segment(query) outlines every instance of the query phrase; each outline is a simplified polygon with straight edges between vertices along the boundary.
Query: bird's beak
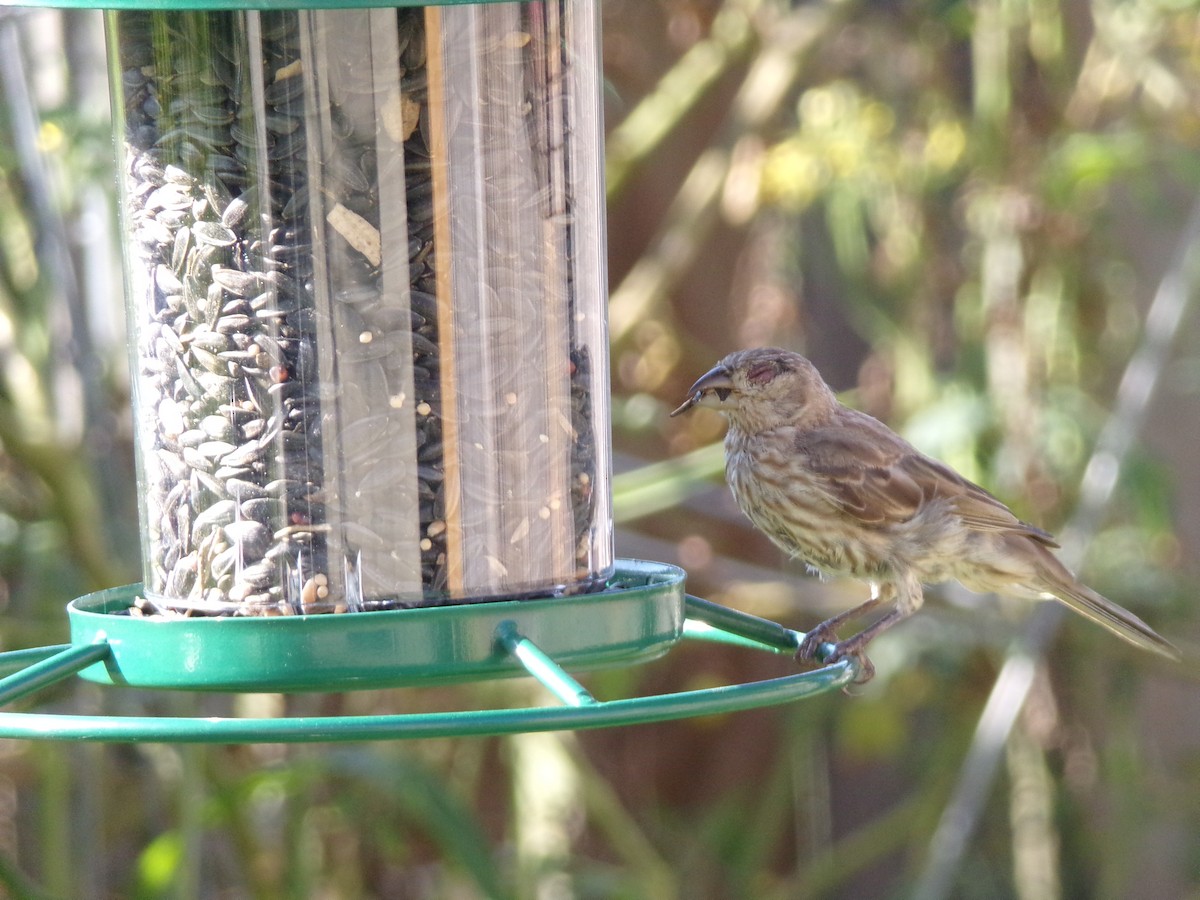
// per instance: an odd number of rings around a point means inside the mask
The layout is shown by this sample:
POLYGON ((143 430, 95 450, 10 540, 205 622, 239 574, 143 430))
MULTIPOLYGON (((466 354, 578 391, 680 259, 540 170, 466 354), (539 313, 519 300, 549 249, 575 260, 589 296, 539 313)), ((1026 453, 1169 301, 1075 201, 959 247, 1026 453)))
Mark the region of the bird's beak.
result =
POLYGON ((723 402, 733 390, 733 385, 729 371, 719 364, 696 381, 689 390, 688 398, 676 409, 669 415, 673 417, 686 412, 697 404, 703 404, 704 399, 710 395, 715 395, 718 402, 723 402))

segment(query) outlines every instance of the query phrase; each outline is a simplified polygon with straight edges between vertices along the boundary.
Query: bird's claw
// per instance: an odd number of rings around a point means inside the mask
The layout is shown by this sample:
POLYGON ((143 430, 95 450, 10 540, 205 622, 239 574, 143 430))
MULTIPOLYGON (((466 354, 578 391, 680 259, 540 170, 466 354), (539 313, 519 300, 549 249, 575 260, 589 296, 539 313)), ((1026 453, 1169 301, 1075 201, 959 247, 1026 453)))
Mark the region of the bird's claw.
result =
POLYGON ((858 671, 852 683, 858 685, 866 684, 874 678, 876 671, 874 665, 861 647, 857 648, 846 647, 842 644, 838 644, 831 655, 827 659, 827 665, 845 659, 853 661, 857 666, 858 671))
POLYGON ((865 684, 875 676, 875 667, 865 652, 865 643, 855 637, 842 642, 825 622, 808 631, 800 643, 795 654, 796 661, 804 663, 814 663, 826 666, 845 660, 851 660, 856 664, 858 671, 853 684, 865 684), (823 651, 826 646, 832 648, 827 652, 823 651))
POLYGON ((827 655, 824 650, 825 645, 831 644, 836 652, 838 637, 826 623, 822 623, 807 632, 799 644, 795 654, 796 661, 803 662, 825 664, 827 655))

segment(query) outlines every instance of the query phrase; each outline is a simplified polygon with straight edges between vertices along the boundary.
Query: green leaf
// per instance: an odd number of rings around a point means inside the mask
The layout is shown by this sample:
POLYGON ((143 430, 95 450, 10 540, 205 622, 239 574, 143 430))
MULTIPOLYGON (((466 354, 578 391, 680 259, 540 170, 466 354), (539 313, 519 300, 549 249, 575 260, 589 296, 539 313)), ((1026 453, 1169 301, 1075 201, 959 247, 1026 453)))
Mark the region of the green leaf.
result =
POLYGON ((721 475, 724 468, 724 445, 719 442, 698 449, 678 457, 647 465, 615 476, 613 480, 613 506, 615 523, 620 524, 672 508, 688 498, 708 488, 710 480, 721 475))
POLYGON ((136 864, 137 878, 136 895, 141 898, 146 898, 162 896, 170 889, 180 869, 183 853, 183 842, 179 832, 172 830, 159 835, 148 844, 139 856, 136 864))

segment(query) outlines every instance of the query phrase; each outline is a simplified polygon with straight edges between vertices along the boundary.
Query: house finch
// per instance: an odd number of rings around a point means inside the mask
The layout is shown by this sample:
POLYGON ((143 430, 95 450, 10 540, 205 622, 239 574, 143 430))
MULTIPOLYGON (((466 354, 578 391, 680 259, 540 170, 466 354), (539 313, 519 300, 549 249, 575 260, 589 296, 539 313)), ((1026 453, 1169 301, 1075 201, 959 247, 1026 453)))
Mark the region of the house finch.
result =
POLYGON ((822 574, 857 578, 871 584, 871 598, 856 608, 834 616, 807 633, 797 652, 798 660, 816 660, 823 644, 834 642, 826 663, 853 657, 860 666, 859 682, 869 680, 875 672, 863 649, 877 635, 914 613, 923 603, 923 585, 956 579, 971 591, 1058 600, 1135 645, 1177 659, 1178 650, 1136 616, 1079 582, 1050 550, 1058 546, 1051 534, 1021 521, 994 496, 918 450, 873 417, 843 406, 810 362, 796 353, 772 347, 733 352, 695 382, 675 416, 697 405, 722 411, 729 421, 725 444, 727 479, 741 511, 778 546, 822 574), (848 620, 889 601, 895 604, 886 615, 853 637, 839 641, 835 631, 848 620))

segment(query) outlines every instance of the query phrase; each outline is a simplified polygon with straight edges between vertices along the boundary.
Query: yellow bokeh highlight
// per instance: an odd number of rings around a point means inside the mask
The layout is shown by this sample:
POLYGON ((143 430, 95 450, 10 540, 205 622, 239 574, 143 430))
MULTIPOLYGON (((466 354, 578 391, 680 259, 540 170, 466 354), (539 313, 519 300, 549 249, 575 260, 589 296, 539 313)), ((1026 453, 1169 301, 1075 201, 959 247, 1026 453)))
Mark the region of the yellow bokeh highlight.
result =
POLYGON ((924 151, 924 160, 930 168, 940 172, 945 172, 955 167, 962 159, 967 148, 967 135, 960 122, 943 120, 934 124, 927 135, 924 151))
POLYGON ((797 210, 807 207, 823 188, 827 180, 823 166, 811 149, 801 139, 789 139, 770 149, 765 156, 760 187, 761 195, 766 202, 797 210))
MULTIPOLYGON (((941 176, 963 163, 969 151, 969 135, 962 123, 935 111, 928 113, 924 123, 911 123, 899 130, 897 112, 885 102, 862 94, 851 82, 837 81, 804 90, 797 104, 798 128, 794 133, 767 150, 762 161, 761 198, 766 203, 799 211, 814 203, 828 190, 847 188, 871 208, 886 202, 894 186, 910 191, 933 176, 941 176)), ((893 262, 910 260, 916 246, 914 234, 907 234, 890 249, 893 262)), ((869 214, 877 225, 890 219, 908 229, 907 216, 894 217, 894 210, 875 209, 869 214)))
POLYGON ((55 154, 63 150, 66 142, 65 132, 54 122, 44 121, 41 125, 38 134, 38 147, 41 152, 47 154, 55 154))

